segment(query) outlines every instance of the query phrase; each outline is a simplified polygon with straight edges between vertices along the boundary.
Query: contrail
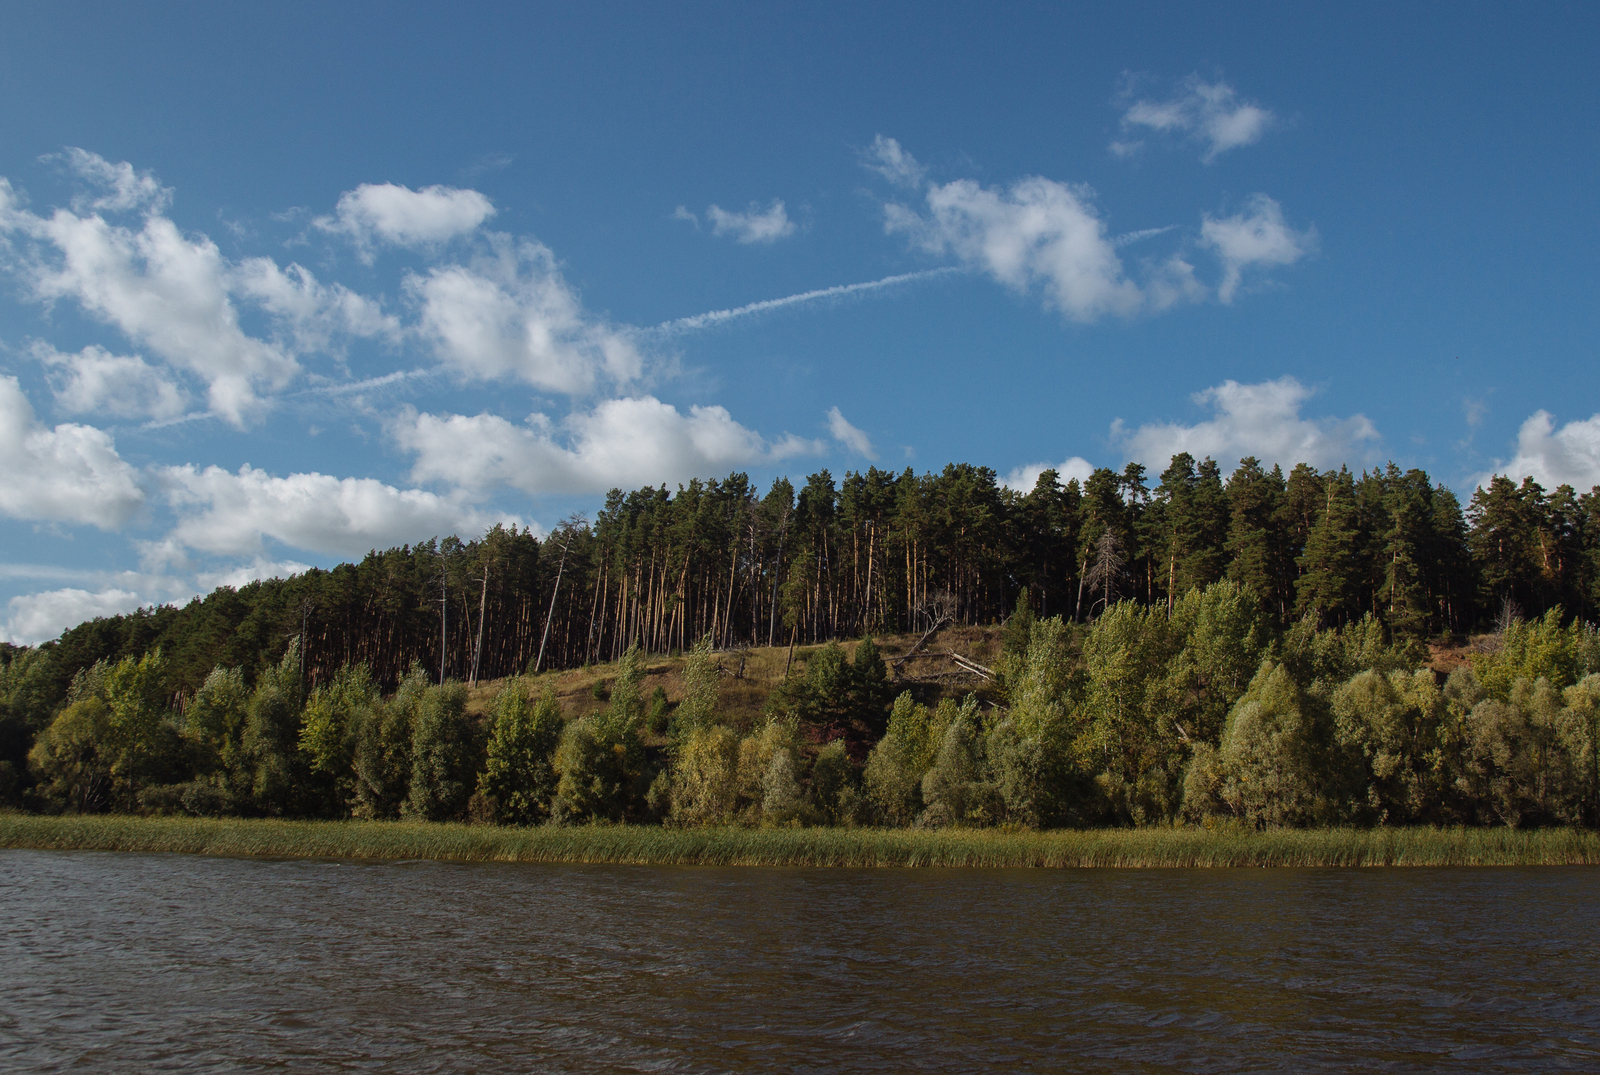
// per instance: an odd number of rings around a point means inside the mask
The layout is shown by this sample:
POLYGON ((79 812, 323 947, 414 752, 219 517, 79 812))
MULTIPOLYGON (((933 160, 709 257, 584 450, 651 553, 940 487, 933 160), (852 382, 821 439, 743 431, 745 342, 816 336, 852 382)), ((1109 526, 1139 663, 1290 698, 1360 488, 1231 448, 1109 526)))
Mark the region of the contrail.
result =
POLYGON ((1175 229, 1179 225, 1170 225, 1163 227, 1143 229, 1117 236, 1112 241, 1112 245, 1117 248, 1147 239, 1175 229))
POLYGON ((442 372, 438 367, 425 367, 398 371, 359 381, 318 386, 302 391, 301 395, 341 395, 385 386, 391 384, 420 377, 425 377, 442 372))
POLYGON ((961 271, 958 267, 950 266, 940 268, 896 275, 874 281, 836 286, 809 291, 781 298, 755 302, 737 308, 718 310, 669 321, 644 331, 666 335, 671 335, 698 330, 750 315, 788 306, 824 299, 880 289, 911 281, 939 276, 961 271))

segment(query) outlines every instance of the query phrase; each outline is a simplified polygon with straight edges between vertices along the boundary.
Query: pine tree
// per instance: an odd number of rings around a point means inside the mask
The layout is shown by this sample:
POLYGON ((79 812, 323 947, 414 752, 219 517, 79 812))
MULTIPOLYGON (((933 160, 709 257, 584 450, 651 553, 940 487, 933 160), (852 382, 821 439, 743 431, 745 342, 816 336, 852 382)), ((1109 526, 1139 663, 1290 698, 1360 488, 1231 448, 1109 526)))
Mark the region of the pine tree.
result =
POLYGON ((1269 476, 1254 457, 1246 457, 1230 478, 1226 488, 1229 505, 1229 521, 1225 549, 1229 562, 1228 579, 1254 592, 1257 600, 1281 622, 1287 619, 1290 606, 1284 591, 1286 568, 1285 542, 1277 517, 1279 504, 1283 494, 1283 478, 1277 467, 1269 476))
POLYGON ((1302 615, 1315 612, 1325 624, 1345 622, 1356 613, 1359 578, 1356 550, 1357 531, 1352 477, 1347 469, 1324 475, 1324 507, 1306 539, 1305 550, 1298 559, 1301 575, 1296 584, 1298 597, 1297 612, 1302 615))

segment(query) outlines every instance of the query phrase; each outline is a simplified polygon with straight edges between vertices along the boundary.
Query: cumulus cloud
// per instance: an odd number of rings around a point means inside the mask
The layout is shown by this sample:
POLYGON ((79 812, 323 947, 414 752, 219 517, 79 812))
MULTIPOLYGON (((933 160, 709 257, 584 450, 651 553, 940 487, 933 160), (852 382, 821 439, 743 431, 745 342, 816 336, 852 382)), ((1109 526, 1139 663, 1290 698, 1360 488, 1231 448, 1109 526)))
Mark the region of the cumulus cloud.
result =
POLYGON ((1324 468, 1364 458, 1380 439, 1377 430, 1366 417, 1308 419, 1301 415, 1302 406, 1315 392, 1289 376, 1251 385, 1229 380, 1193 395, 1195 405, 1212 408, 1213 418, 1191 425, 1149 423, 1129 431, 1118 419, 1111 427, 1112 440, 1120 444, 1126 457, 1157 471, 1165 469, 1173 455, 1186 451, 1197 458, 1210 457, 1225 465, 1244 456, 1254 456, 1264 463, 1289 467, 1302 462, 1324 468))
POLYGON ((318 473, 297 473, 280 478, 245 465, 236 474, 215 466, 203 468, 186 465, 162 468, 156 473, 179 520, 168 537, 168 549, 182 547, 219 555, 260 555, 265 537, 291 547, 324 554, 356 557, 366 552, 451 533, 482 532, 497 522, 521 522, 477 509, 462 495, 443 496, 422 490, 397 488, 374 479, 340 478, 318 473))
POLYGON ((243 260, 232 273, 231 285, 236 293, 252 300, 282 325, 289 344, 298 353, 337 351, 343 337, 398 339, 402 333, 398 318, 384 313, 379 302, 354 292, 340 284, 321 284, 310 271, 292 262, 285 270, 270 259, 259 257, 243 260))
POLYGON ((398 184, 363 184, 341 196, 331 217, 320 217, 312 222, 321 230, 347 235, 356 245, 364 261, 372 261, 371 247, 378 244, 415 248, 432 247, 473 232, 496 213, 493 203, 479 191, 434 185, 416 191, 398 184))
POLYGON ((756 203, 752 202, 746 211, 740 212, 724 210, 715 204, 708 207, 706 216, 712 225, 713 234, 718 236, 729 235, 742 244, 770 243, 794 233, 795 225, 789 220, 783 200, 776 199, 764 210, 756 203))
POLYGON ((99 346, 92 345, 72 354, 61 353, 46 343, 36 341, 30 353, 51 371, 49 378, 57 406, 65 412, 75 414, 99 413, 121 418, 162 420, 182 415, 188 404, 187 394, 164 370, 147 364, 140 355, 116 355, 99 346))
POLYGON ((1206 215, 1202 223, 1201 242, 1215 250, 1223 266, 1223 278, 1218 288, 1218 297, 1224 303, 1230 303, 1239 288, 1244 270, 1254 266, 1288 266, 1316 248, 1317 236, 1314 226, 1298 232, 1286 224, 1279 203, 1265 195, 1257 193, 1248 200, 1246 212, 1220 219, 1206 215))
POLYGON ((822 450, 818 443, 788 436, 772 441, 737 423, 722 406, 692 407, 686 414, 652 396, 604 400, 591 410, 573 414, 560 424, 566 445, 557 440, 558 426, 543 415, 533 415, 527 424, 517 425, 495 415, 437 415, 407 411, 390 426, 397 443, 417 456, 411 477, 417 482, 438 481, 457 487, 480 490, 505 485, 533 494, 598 494, 606 490, 685 481, 822 450))
POLYGON ((464 376, 479 379, 515 378, 545 390, 574 394, 592 390, 600 374, 622 384, 642 374, 642 357, 626 334, 587 314, 574 290, 565 281, 550 249, 532 240, 515 243, 498 236, 487 253, 467 265, 446 265, 406 277, 405 290, 421 308, 419 331, 431 341, 438 358, 464 376))
POLYGON ((873 143, 862 155, 863 165, 896 185, 914 189, 920 188, 926 178, 926 169, 894 139, 877 134, 873 143))
MULTIPOLYGON (((1042 292, 1045 304, 1075 321, 1090 322, 1104 316, 1158 312, 1178 304, 1203 301, 1213 293, 1199 278, 1192 261, 1193 239, 1171 254, 1141 259, 1131 275, 1118 254, 1119 248, 1161 235, 1175 226, 1147 228, 1112 237, 1098 210, 1092 188, 1033 176, 1004 187, 985 187, 970 179, 924 186, 926 212, 894 201, 885 206, 885 231, 905 235, 914 246, 934 255, 953 254, 965 267, 981 271, 1020 293, 1042 292)), ((1223 276, 1215 294, 1226 304, 1232 301, 1248 268, 1292 264, 1316 247, 1315 228, 1297 231, 1286 223, 1279 203, 1258 193, 1248 201, 1245 212, 1224 219, 1203 215, 1198 245, 1218 256, 1223 276)), ((908 184, 924 174, 894 140, 880 137, 868 159, 868 167, 908 184)))
POLYGON ((830 433, 833 439, 853 452, 875 461, 878 457, 867 434, 846 420, 837 406, 830 408, 827 414, 830 433))
POLYGON ((1004 487, 1026 495, 1034 489, 1041 475, 1050 468, 1057 472, 1058 482, 1064 486, 1068 482, 1075 479, 1082 483, 1093 473, 1094 466, 1080 456, 1073 456, 1058 464, 1040 463, 1027 464, 1013 469, 1005 475, 1001 482, 1004 487))
POLYGON ((1517 481, 1529 476, 1549 491, 1565 483, 1584 493, 1600 484, 1600 413, 1585 420, 1575 420, 1557 428, 1554 417, 1548 411, 1539 410, 1525 421, 1519 429, 1516 452, 1512 459, 1475 478, 1474 486, 1486 485, 1492 476, 1500 473, 1517 481))
MULTIPOLYGON (((1271 111, 1251 102, 1241 100, 1233 88, 1222 82, 1208 83, 1194 75, 1183 83, 1180 94, 1165 100, 1142 99, 1130 104, 1122 118, 1123 129, 1146 128, 1159 132, 1183 135, 1201 143, 1204 148, 1202 160, 1209 164, 1226 151, 1257 142, 1276 120, 1271 111)), ((1141 143, 1135 141, 1118 141, 1111 144, 1111 151, 1123 157, 1136 151, 1141 143)))
POLYGON ((951 252, 969 266, 983 270, 1000 282, 1023 293, 1041 287, 1047 303, 1075 321, 1091 321, 1104 314, 1130 315, 1138 310, 1145 300, 1137 284, 1128 279, 1105 226, 1092 205, 1092 190, 1031 176, 1012 184, 1008 189, 986 188, 971 180, 960 180, 926 189, 927 217, 897 203, 887 206, 886 231, 906 234, 914 243, 931 253, 951 252))
POLYGON ((15 645, 33 645, 56 638, 67 629, 90 619, 129 613, 146 604, 137 592, 116 588, 108 588, 93 592, 78 588, 63 589, 13 597, 8 602, 8 614, 4 627, 5 639, 15 645))
POLYGON ((62 160, 73 174, 88 185, 94 193, 79 196, 74 199, 74 208, 80 212, 122 212, 138 210, 162 210, 171 202, 172 190, 161 185, 150 171, 137 172, 130 163, 122 162, 114 164, 80 148, 70 147, 57 157, 49 158, 62 160))
POLYGON ((62 424, 50 429, 37 422, 31 406, 15 377, 0 375, 0 471, 6 476, 0 482, 0 514, 23 520, 92 524, 102 529, 113 529, 124 523, 145 503, 135 470, 118 456, 111 437, 99 429, 79 424, 62 424))
MULTIPOLYGON (((0 231, 22 237, 30 244, 6 264, 36 301, 49 304, 64 298, 75 300, 87 313, 118 328, 129 338, 175 366, 193 372, 207 382, 211 410, 239 426, 262 408, 261 388, 282 388, 299 370, 297 362, 283 347, 249 336, 240 328, 237 311, 230 297, 231 269, 213 242, 203 236, 186 238, 172 221, 151 208, 138 230, 110 223, 94 211, 85 216, 63 208, 44 218, 20 208, 7 183, 0 193, 0 231)), ((83 155, 114 171, 118 168, 87 154, 83 155)))

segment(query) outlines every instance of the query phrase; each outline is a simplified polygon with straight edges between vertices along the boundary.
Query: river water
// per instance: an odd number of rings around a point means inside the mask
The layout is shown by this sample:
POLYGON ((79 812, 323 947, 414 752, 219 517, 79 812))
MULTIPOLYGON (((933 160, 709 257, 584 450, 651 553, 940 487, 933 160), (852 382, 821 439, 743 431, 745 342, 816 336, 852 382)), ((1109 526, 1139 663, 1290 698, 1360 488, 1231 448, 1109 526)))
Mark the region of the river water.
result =
POLYGON ((686 868, 290 861, 80 852, 0 851, 0 1070, 17 1071, 862 1072, 1600 1071, 1600 873, 1590 869, 1480 869, 1039 871, 686 868))

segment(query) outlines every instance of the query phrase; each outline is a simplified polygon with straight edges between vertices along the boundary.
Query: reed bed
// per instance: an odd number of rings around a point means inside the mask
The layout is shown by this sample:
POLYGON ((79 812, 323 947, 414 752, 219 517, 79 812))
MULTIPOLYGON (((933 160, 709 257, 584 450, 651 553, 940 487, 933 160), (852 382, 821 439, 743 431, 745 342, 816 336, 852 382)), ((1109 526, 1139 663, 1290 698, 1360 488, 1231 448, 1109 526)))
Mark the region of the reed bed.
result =
POLYGON ((1114 829, 1005 833, 988 830, 754 829, 735 828, 671 829, 647 826, 602 826, 515 828, 400 822, 169 819, 116 816, 50 817, 0 814, 0 848, 100 850, 294 858, 535 862, 729 866, 1133 868, 1591 865, 1600 863, 1600 834, 1576 829, 1527 830, 1399 828, 1250 831, 1189 828, 1114 829))

